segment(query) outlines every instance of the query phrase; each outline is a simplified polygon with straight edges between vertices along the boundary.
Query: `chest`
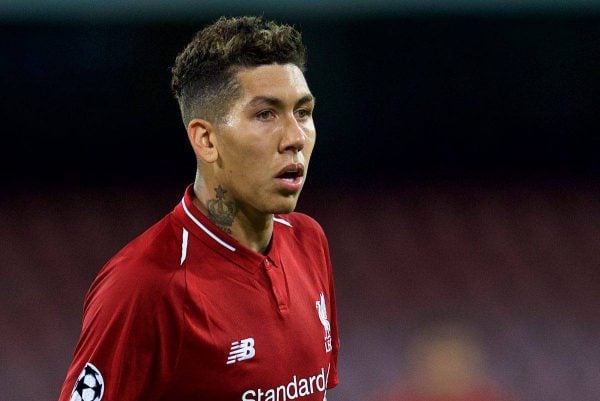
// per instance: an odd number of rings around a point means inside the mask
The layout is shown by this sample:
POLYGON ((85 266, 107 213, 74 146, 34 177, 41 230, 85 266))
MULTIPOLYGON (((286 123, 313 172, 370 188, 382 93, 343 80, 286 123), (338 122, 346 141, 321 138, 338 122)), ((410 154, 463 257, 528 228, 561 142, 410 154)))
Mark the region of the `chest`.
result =
POLYGON ((191 267, 187 282, 189 298, 186 304, 186 319, 187 327, 177 375, 181 382, 178 386, 180 394, 195 400, 284 400, 297 398, 301 400, 321 400, 326 386, 331 351, 330 310, 326 268, 319 260, 290 258, 276 263, 266 263, 258 270, 249 272, 233 264, 191 267))

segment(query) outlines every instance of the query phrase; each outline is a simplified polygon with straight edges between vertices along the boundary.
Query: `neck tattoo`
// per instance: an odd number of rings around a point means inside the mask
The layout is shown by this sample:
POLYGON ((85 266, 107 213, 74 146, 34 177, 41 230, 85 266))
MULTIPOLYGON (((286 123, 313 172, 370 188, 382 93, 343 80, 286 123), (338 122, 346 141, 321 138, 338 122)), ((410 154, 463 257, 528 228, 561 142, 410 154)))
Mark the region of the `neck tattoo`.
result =
POLYGON ((234 202, 225 200, 225 194, 227 191, 223 189, 221 185, 215 188, 216 199, 209 199, 207 203, 208 215, 209 219, 219 227, 223 231, 231 235, 231 228, 235 216, 237 212, 237 208, 234 202))

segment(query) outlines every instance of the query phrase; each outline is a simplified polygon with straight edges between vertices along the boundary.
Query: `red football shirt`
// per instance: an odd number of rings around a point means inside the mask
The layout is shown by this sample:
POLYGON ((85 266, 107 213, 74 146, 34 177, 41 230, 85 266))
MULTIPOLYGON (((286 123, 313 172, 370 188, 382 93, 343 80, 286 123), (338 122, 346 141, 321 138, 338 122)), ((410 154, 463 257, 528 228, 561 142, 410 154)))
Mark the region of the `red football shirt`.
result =
POLYGON ((113 401, 141 400, 196 401, 242 400, 252 401, 325 400, 325 391, 339 383, 336 364, 339 345, 333 281, 327 241, 320 226, 308 216, 298 213, 274 217, 273 235, 268 252, 264 255, 251 250, 221 231, 192 204, 193 191, 189 186, 181 203, 168 215, 126 246, 104 266, 94 281, 85 299, 82 333, 60 395, 60 400, 113 401))

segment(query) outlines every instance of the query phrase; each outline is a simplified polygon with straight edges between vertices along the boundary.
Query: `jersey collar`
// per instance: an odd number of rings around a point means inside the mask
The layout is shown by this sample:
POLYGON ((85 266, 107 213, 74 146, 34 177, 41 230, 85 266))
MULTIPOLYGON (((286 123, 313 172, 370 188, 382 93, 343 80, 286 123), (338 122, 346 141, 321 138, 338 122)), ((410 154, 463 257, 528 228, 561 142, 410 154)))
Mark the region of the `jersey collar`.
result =
MULTIPOLYGON (((207 246, 224 257, 248 271, 253 272, 259 269, 267 258, 272 262, 278 265, 281 263, 278 248, 279 236, 275 234, 284 224, 274 224, 272 237, 268 253, 265 255, 248 248, 237 240, 221 230, 193 204, 193 185, 189 185, 186 190, 182 200, 175 208, 173 212, 175 216, 184 226, 188 231, 201 240, 207 246)), ((276 219, 282 220, 276 216, 276 219)))

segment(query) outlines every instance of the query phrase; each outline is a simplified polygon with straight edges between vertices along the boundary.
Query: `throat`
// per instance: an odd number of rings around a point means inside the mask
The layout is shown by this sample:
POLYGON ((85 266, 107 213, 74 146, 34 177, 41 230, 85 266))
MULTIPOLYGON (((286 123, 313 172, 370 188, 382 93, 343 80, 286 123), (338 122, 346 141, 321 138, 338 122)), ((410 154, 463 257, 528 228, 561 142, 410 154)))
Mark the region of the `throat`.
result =
POLYGON ((265 254, 269 250, 273 233, 273 220, 271 215, 259 220, 255 219, 250 219, 243 213, 239 213, 233 225, 231 234, 234 238, 247 247, 259 253, 265 254))
POLYGON ((208 191, 206 185, 200 185, 200 181, 197 180, 194 187, 195 195, 194 203, 198 209, 210 219, 219 229, 228 234, 245 246, 259 253, 264 253, 268 251, 270 245, 273 229, 273 214, 267 214, 261 213, 256 210, 245 205, 237 202, 230 196, 229 191, 220 185, 214 186, 212 191, 208 191))

